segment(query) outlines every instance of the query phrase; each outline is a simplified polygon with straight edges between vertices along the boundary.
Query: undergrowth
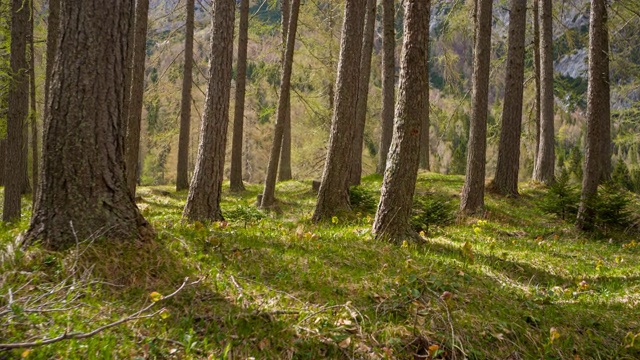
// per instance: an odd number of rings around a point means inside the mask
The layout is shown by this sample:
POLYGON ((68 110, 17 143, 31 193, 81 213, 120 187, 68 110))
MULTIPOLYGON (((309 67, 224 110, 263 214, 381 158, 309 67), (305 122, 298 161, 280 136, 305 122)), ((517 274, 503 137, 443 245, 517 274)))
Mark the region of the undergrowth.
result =
MULTIPOLYGON (((640 300, 640 243, 637 232, 611 230, 605 238, 578 233, 572 224, 544 212, 538 205, 546 190, 522 184, 520 199, 488 196, 485 217, 449 219, 429 228, 425 244, 397 246, 376 241, 370 233, 373 217, 371 198, 379 197, 380 178, 370 177, 356 191, 363 206, 348 217, 337 217, 330 223, 315 225, 310 220, 315 201, 310 182, 290 181, 277 185, 280 212, 264 213, 253 206, 261 187, 249 185, 247 191, 238 195, 225 190, 223 208, 227 222, 213 224, 184 222, 181 218, 186 192, 175 193, 169 187, 145 187, 138 189, 139 207, 159 233, 155 243, 118 243, 96 238, 81 240, 76 247, 63 253, 50 253, 36 246, 24 251, 12 246, 14 236, 27 227, 28 211, 17 225, 0 224, 0 301, 0 343, 15 343, 55 337, 66 332, 87 332, 126 317, 158 300, 149 317, 132 320, 88 338, 1 352, 0 358, 50 359, 172 358, 189 359, 277 359, 362 358, 366 359, 463 358, 475 359, 534 358, 554 359, 601 358, 634 359, 640 357, 640 323, 635 308, 640 300), (186 277, 190 285, 169 299, 161 300, 184 284, 186 277)), ((437 209, 428 199, 437 190, 436 204, 446 203, 449 209, 457 208, 463 177, 421 173, 418 180, 418 208, 437 209)), ((640 209, 637 196, 631 200, 634 212, 640 209)))

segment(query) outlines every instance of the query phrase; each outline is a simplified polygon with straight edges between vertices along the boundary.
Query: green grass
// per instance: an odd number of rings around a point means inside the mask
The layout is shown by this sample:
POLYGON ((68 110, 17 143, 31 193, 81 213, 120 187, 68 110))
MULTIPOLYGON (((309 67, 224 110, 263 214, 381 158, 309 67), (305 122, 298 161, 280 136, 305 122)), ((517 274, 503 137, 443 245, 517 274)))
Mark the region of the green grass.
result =
MULTIPOLYGON (((543 213, 538 206, 545 189, 522 184, 520 199, 513 199, 487 195, 487 210, 483 218, 458 218, 453 224, 430 229, 426 244, 398 246, 374 240, 369 232, 374 214, 361 211, 319 226, 310 221, 315 199, 310 182, 289 181, 278 185, 279 211, 268 213, 255 209, 254 202, 262 187, 250 185, 240 196, 225 190, 223 208, 228 223, 218 224, 191 223, 180 220, 187 192, 176 193, 169 187, 141 187, 139 206, 158 232, 157 242, 125 244, 95 240, 63 253, 49 253, 39 248, 0 252, 0 309, 7 306, 10 289, 14 299, 14 312, 0 317, 0 343, 26 341, 73 331, 87 331, 133 313, 149 303, 149 293, 170 294, 185 278, 203 279, 157 307, 165 306, 169 317, 156 316, 123 324, 88 339, 64 341, 31 349, 28 359, 64 358, 69 359, 154 358, 313 359, 326 358, 413 359, 415 354, 437 358, 501 359, 517 352, 521 358, 563 359, 568 358, 634 359, 640 357, 640 345, 633 341, 640 328, 636 307, 640 298, 640 242, 637 230, 588 236, 576 231, 572 225, 543 213), (52 308, 73 307, 63 312, 29 313, 15 300, 21 296, 30 297, 33 303, 52 308), (34 300, 58 286, 73 284, 77 284, 44 297, 39 303, 34 300)), ((417 192, 437 191, 451 196, 455 203, 464 178, 427 173, 419 175, 417 192)), ((0 225, 0 241, 4 249, 27 224, 28 213, 17 226, 0 225)), ((380 177, 365 177, 363 188, 373 191, 380 189, 380 177)), ((20 356, 24 350, 0 353, 0 358, 20 356)))

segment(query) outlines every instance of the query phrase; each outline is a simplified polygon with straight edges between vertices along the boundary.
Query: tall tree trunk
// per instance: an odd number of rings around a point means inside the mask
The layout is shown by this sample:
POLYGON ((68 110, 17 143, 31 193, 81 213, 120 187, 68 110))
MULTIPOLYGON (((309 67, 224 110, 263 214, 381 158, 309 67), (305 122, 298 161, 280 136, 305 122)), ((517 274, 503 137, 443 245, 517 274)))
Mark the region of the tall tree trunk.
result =
POLYGON ((43 142, 42 177, 33 216, 25 238, 27 244, 39 238, 47 248, 58 249, 74 245, 77 240, 98 234, 114 239, 150 238, 153 234, 151 227, 141 215, 126 185, 124 163, 124 129, 126 122, 122 114, 124 101, 127 96, 125 83, 127 39, 132 0, 113 1, 99 0, 78 2, 69 0, 63 0, 61 4, 61 23, 51 86, 50 112, 46 121, 43 142))
POLYGON ((213 4, 213 16, 211 34, 211 50, 209 76, 209 81, 202 123, 196 166, 183 216, 191 220, 206 221, 224 221, 220 206, 224 167, 229 111, 230 91, 232 75, 235 4, 235 0, 215 0, 213 4))
MULTIPOLYGON (((279 172, 278 177, 280 181, 284 181, 292 179, 291 160, 291 120, 290 97, 290 91, 288 91, 286 96, 290 98, 287 101, 287 108, 285 112, 285 116, 282 139, 282 145, 279 166, 279 172)), ((282 38, 283 44, 287 44, 288 32, 291 14, 291 0, 282 0, 282 38)), ((283 49, 282 60, 284 64, 285 59, 285 52, 283 49)))
POLYGON ((130 88, 130 99, 126 137, 125 156, 127 185, 130 192, 135 195, 139 169, 140 136, 144 89, 145 65, 147 32, 147 28, 149 7, 149 0, 137 0, 136 3, 134 32, 132 81, 130 88))
POLYGON ((348 190, 349 180, 349 172, 353 139, 353 131, 357 99, 364 20, 367 0, 347 0, 345 6, 344 25, 343 23, 340 56, 336 85, 336 95, 330 137, 329 149, 324 169, 313 220, 318 221, 330 218, 338 213, 350 210, 348 190))
POLYGON ((541 116, 540 112, 541 108, 541 67, 540 44, 539 5, 538 7, 539 0, 532 0, 533 18, 533 47, 534 69, 535 91, 534 117, 535 127, 535 142, 534 167, 537 160, 540 144, 540 122, 541 116))
MULTIPOLYGON (((60 22, 60 0, 49 0, 49 9, 47 33, 46 52, 45 88, 45 94, 43 114, 43 121, 47 121, 50 107, 49 100, 50 102, 50 90, 53 67, 55 60, 60 22)), ((47 126, 43 126, 44 129, 47 126)))
POLYGON ((396 110, 394 135, 389 154, 389 159, 383 182, 380 201, 372 230, 378 238, 400 243, 404 240, 420 240, 419 236, 411 229, 409 223, 419 163, 421 130, 425 113, 428 109, 429 100, 428 55, 430 0, 405 0, 404 39, 400 78, 399 98, 396 110))
POLYGON ((230 179, 230 189, 237 192, 245 190, 242 178, 242 170, 243 166, 242 162, 243 142, 244 120, 244 113, 246 86, 247 55, 248 39, 249 0, 241 0, 240 5, 240 13, 238 43, 238 54, 236 79, 235 105, 232 144, 230 179))
POLYGON ((126 60, 125 79, 125 87, 126 91, 123 106, 123 121, 125 122, 125 126, 122 128, 123 134, 126 138, 127 126, 128 121, 131 101, 130 90, 133 74, 133 62, 135 38, 135 14, 136 0, 135 0, 128 4, 130 15, 127 26, 130 30, 127 35, 127 51, 124 55, 126 60))
POLYGON ((356 122, 354 132, 349 182, 349 185, 359 185, 361 182, 362 168, 362 158, 364 135, 367 113, 368 97, 371 68, 371 63, 375 30, 376 8, 376 0, 368 0, 366 10, 360 64, 360 73, 358 95, 356 109, 356 122))
POLYGON ((586 143, 581 200, 577 220, 577 226, 584 230, 589 230, 593 227, 594 215, 593 200, 597 193, 598 185, 606 178, 607 166, 610 166, 610 93, 609 76, 608 33, 606 0, 592 0, 591 5, 589 40, 589 60, 587 106, 587 126, 586 143))
POLYGON ((187 0, 186 11, 186 26, 185 47, 184 54, 185 58, 184 63, 182 88, 179 139, 176 184, 176 191, 184 190, 189 187, 188 171, 189 165, 189 146, 191 115, 191 101, 193 58, 194 24, 194 4, 195 0, 187 0))
MULTIPOLYGON (((429 102, 427 101, 422 104, 423 108, 422 111, 422 122, 420 140, 420 145, 419 168, 425 170, 430 170, 430 113, 429 102)), ((427 80, 425 85, 424 85, 427 89, 427 97, 428 99, 429 87, 429 74, 427 71, 427 80)), ((427 22, 430 23, 430 10, 426 16, 428 17, 427 22)), ((427 47, 427 57, 429 50, 427 47)))
POLYGON ((541 83, 540 90, 541 94, 540 115, 540 142, 534 170, 533 179, 546 184, 550 184, 554 181, 555 157, 554 118, 553 69, 553 41, 552 26, 553 20, 551 0, 540 0, 541 35, 540 40, 540 45, 541 83))
POLYGON ((486 156, 486 139, 488 108, 488 96, 490 65, 491 47, 492 0, 476 0, 476 12, 475 37, 472 100, 472 115, 470 127, 466 176, 462 192, 460 210, 465 213, 474 213, 484 208, 484 191, 486 156))
POLYGON ((518 196, 518 183, 522 114, 524 70, 525 36, 526 30, 526 10, 527 0, 511 0, 507 63, 502 119, 502 123, 498 154, 496 174, 492 186, 499 194, 514 196, 518 196))
POLYGON ((393 124, 395 97, 395 0, 382 0, 382 10, 383 14, 382 19, 383 34, 382 65, 382 98, 381 137, 379 151, 379 159, 377 167, 377 173, 384 174, 386 166, 389 148, 393 137, 393 124))
POLYGON ((37 116, 36 93, 35 64, 34 39, 34 1, 31 1, 30 11, 31 9, 30 37, 29 35, 30 57, 29 73, 30 83, 30 109, 31 131, 32 172, 32 181, 34 193, 32 197, 32 202, 35 202, 37 193, 36 195, 39 181, 38 177, 39 165, 38 138, 37 116))
POLYGON ((6 148, 6 139, 0 139, 0 186, 4 186, 5 184, 5 173, 4 168, 5 170, 6 148))
POLYGON ((24 188, 24 176, 26 169, 24 134, 24 127, 27 123, 27 118, 29 106, 29 96, 28 65, 26 55, 26 47, 28 35, 30 11, 28 7, 23 6, 23 0, 11 0, 11 22, 10 65, 12 76, 8 99, 9 105, 7 120, 7 143, 5 165, 5 180, 3 214, 3 221, 19 220, 21 213, 21 195, 24 188))
POLYGON ((275 203, 275 188, 277 172, 281 153, 282 142, 287 113, 289 109, 289 96, 296 35, 300 3, 300 0, 292 0, 291 7, 291 13, 287 35, 286 49, 285 54, 282 71, 280 87, 280 96, 278 104, 277 116, 274 131, 274 137, 270 155, 262 198, 260 206, 264 208, 272 207, 275 203))

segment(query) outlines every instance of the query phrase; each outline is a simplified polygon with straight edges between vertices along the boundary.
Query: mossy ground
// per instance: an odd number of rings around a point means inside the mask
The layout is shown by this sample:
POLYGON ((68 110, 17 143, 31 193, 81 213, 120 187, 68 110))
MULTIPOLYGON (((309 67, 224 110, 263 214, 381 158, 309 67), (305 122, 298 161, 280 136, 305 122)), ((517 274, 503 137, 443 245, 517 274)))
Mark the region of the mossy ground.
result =
MULTIPOLYGON (((637 307, 640 297, 640 238, 634 230, 589 236, 576 231, 572 225, 545 214, 537 207, 545 189, 523 183, 520 198, 514 199, 487 194, 487 210, 482 218, 462 218, 444 227, 431 228, 426 244, 398 246, 373 240, 370 231, 374 213, 357 212, 320 225, 310 222, 315 199, 310 182, 291 181, 278 184, 279 212, 263 213, 253 206, 261 187, 250 185, 242 195, 225 192, 223 206, 228 222, 212 224, 182 222, 181 215, 187 192, 175 193, 170 187, 143 187, 138 190, 140 208, 159 234, 155 243, 117 243, 98 239, 84 240, 75 248, 62 253, 50 253, 38 248, 0 251, 0 308, 12 309, 0 317, 0 343, 30 341, 76 331, 88 331, 135 312, 150 303, 149 293, 171 294, 187 277, 200 283, 184 288, 175 298, 157 304, 168 311, 151 318, 129 322, 84 340, 68 340, 49 345, 0 353, 0 359, 26 356, 31 359, 191 358, 276 359, 362 358, 375 359, 451 358, 490 359, 518 358, 579 359, 639 359, 640 343, 633 342, 640 329, 637 307), (39 307, 66 310, 42 313, 28 311, 39 307)), ((419 176, 417 192, 433 190, 449 194, 456 202, 464 178, 426 173, 419 176)), ((4 250, 27 225, 28 207, 23 221, 16 225, 0 224, 0 244, 4 250)), ((377 192, 382 179, 373 176, 364 179, 363 187, 377 192)))

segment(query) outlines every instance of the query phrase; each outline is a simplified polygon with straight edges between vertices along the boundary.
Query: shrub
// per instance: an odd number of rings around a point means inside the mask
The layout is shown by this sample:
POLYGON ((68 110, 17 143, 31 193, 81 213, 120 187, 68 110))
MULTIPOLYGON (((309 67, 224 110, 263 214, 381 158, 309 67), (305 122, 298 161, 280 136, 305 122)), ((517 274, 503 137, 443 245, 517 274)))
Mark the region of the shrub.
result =
POLYGON ((352 186, 349 190, 350 203, 353 209, 356 209, 366 213, 369 212, 375 212, 378 202, 373 192, 364 187, 360 186, 352 186))
POLYGON ((550 186, 540 205, 541 209, 546 213, 554 214, 563 220, 565 220, 570 216, 574 217, 577 213, 578 206, 580 199, 580 195, 577 189, 569 183, 569 175, 565 170, 563 172, 555 183, 550 186))
POLYGON ((630 225, 632 221, 632 214, 629 209, 631 200, 628 192, 615 182, 611 181, 600 186, 598 193, 594 201, 595 221, 596 226, 606 229, 614 227, 625 227, 630 225))
POLYGON ((247 224, 256 222, 265 218, 265 214, 257 208, 249 206, 240 205, 236 207, 226 212, 225 211, 225 216, 228 220, 233 221, 240 221, 244 222, 246 228, 247 224))
POLYGON ((429 228, 433 226, 444 225, 450 224, 455 217, 455 207, 450 197, 445 194, 431 193, 432 194, 418 195, 414 197, 411 219, 411 226, 418 232, 423 231, 428 234, 429 228))

